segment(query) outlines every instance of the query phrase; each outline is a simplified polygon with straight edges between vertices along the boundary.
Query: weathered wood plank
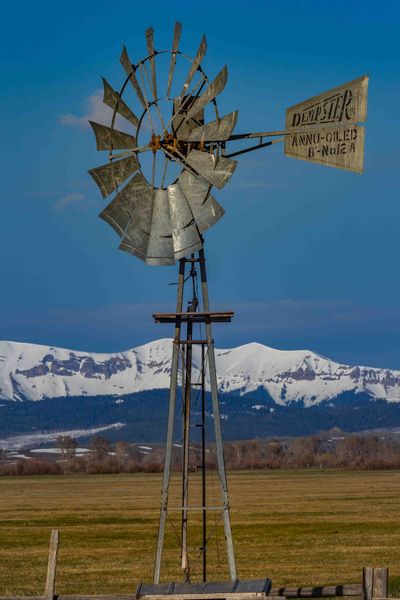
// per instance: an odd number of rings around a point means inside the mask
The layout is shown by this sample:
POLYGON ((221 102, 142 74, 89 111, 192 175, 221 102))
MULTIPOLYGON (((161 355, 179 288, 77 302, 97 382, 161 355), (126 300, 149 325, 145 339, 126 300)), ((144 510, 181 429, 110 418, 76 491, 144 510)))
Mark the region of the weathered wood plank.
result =
POLYGON ((272 588, 270 594, 273 595, 283 596, 287 598, 317 598, 328 597, 351 596, 357 596, 361 595, 362 588, 362 584, 336 584, 338 585, 326 586, 288 587, 276 588, 272 588))
POLYGON ((56 571, 57 567, 57 559, 59 543, 59 530, 52 530, 50 540, 47 573, 45 591, 45 596, 46 600, 53 600, 55 592, 56 571))
POLYGON ((78 595, 57 595, 57 600, 137 600, 136 594, 104 595, 99 594, 91 595, 82 595, 76 594, 78 595))
POLYGON ((388 597, 388 568, 374 568, 373 572, 373 576, 372 597, 388 597))
POLYGON ((372 594, 373 584, 373 567, 363 567, 362 586, 362 600, 372 600, 373 592, 372 594))
POLYGON ((269 600, 272 596, 267 596, 267 594, 263 592, 247 592, 249 593, 225 592, 201 593, 170 594, 166 595, 157 594, 141 595, 140 600, 165 600, 166 596, 170 600, 224 600, 262 600, 268 598, 269 600))
MULTIPOLYGON (((55 595, 56 600, 137 600, 136 594, 107 594, 81 595, 55 595)), ((0 600, 45 600, 45 596, 0 596, 0 600)))
POLYGON ((0 596, 0 600, 44 600, 44 596, 0 596))
POLYGON ((367 95, 368 87, 368 76, 365 76, 293 106, 286 111, 286 130, 294 129, 293 134, 285 136, 285 155, 312 162, 361 173, 363 169, 364 159, 364 128, 357 124, 366 120, 367 95), (327 129, 323 129, 324 125, 328 125, 327 129), (315 130, 309 130, 313 125, 315 130), (304 126, 305 132, 300 131, 304 126))
MULTIPOLYGON (((264 594, 259 593, 258 595, 252 594, 236 594, 232 593, 226 594, 219 594, 197 594, 169 595, 167 596, 169 600, 178 600, 178 598, 185 600, 203 600, 203 597, 207 597, 208 599, 221 600, 232 598, 233 595, 236 600, 250 600, 256 597, 261 598, 268 598, 268 600, 285 600, 285 597, 281 596, 267 596, 264 594)), ((61 594, 56 596, 56 600, 137 600, 136 594, 108 594, 104 595, 100 594, 92 595, 82 595, 78 594, 70 595, 65 595, 61 594)), ((45 600, 45 596, 0 596, 0 600, 45 600)), ((141 598, 147 600, 150 598, 159 600, 161 599, 165 600, 166 596, 158 595, 156 596, 142 596, 141 598)))

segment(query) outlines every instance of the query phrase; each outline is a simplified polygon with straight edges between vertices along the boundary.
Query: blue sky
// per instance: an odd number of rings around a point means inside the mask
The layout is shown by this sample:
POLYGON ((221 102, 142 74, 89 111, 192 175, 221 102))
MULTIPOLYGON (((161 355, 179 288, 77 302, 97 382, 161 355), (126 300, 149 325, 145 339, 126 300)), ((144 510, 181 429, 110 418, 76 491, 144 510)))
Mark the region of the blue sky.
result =
POLYGON ((211 77, 227 62, 230 77, 219 103, 222 114, 240 108, 236 132, 283 128, 286 107, 368 72, 370 76, 365 171, 363 176, 285 158, 281 144, 242 157, 233 179, 217 196, 227 214, 206 236, 211 296, 217 307, 235 310, 235 324, 217 327, 215 334, 217 346, 229 346, 255 340, 281 349, 309 348, 339 361, 400 368, 400 283, 398 264, 400 239, 399 166, 399 48, 400 2, 362 1, 189 2, 71 1, 63 5, 48 1, 9 3, 3 11, 4 24, 1 43, 2 217, 0 223, 1 304, 0 338, 97 351, 116 351, 172 334, 168 327, 152 325, 152 310, 174 308, 174 268, 151 268, 119 250, 115 234, 97 215, 105 204, 86 170, 103 163, 85 120, 100 111, 98 97, 102 74, 117 86, 124 77, 118 61, 122 44, 126 44, 133 61, 146 56, 144 30, 153 25, 157 49, 169 48, 175 19, 183 22, 182 49, 193 56, 203 32, 207 34, 208 50, 204 66, 211 77))

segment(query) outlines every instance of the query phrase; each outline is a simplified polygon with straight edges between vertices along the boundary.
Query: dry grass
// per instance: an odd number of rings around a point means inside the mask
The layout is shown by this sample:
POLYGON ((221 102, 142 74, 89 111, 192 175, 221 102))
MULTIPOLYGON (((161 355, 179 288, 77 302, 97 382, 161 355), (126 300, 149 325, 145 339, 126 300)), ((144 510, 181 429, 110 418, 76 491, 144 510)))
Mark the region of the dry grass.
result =
MULTIPOLYGON (((277 471, 273 472, 234 472, 229 478, 232 507, 232 519, 239 576, 243 578, 270 576, 275 585, 293 585, 359 582, 362 565, 390 566, 392 583, 400 581, 399 551, 400 545, 400 476, 399 472, 277 471)), ((3 594, 30 594, 43 592, 50 528, 61 530, 57 591, 65 593, 132 592, 139 580, 151 580, 158 516, 161 475, 133 475, 0 478, 0 589, 3 594)), ((225 579, 224 548, 220 519, 210 518, 210 529, 216 526, 217 539, 210 540, 210 579, 225 579)), ((175 569, 177 555, 178 513, 174 517, 167 530, 168 549, 165 553, 164 579, 179 579, 179 569, 175 569)), ((219 484, 215 478, 209 485, 209 503, 219 504, 219 484)), ((178 485, 173 485, 172 501, 177 504, 178 485)), ((193 503, 199 490, 197 477, 192 494, 193 503)), ((190 546, 198 546, 200 539, 191 539, 190 546)), ((198 571, 198 563, 194 559, 193 568, 198 571)))

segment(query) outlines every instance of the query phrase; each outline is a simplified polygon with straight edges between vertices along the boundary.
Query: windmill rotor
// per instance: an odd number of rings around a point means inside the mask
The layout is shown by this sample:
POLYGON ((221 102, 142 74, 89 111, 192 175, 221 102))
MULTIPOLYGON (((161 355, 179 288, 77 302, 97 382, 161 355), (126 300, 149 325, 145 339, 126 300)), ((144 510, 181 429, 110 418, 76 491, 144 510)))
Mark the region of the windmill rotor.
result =
POLYGON ((134 65, 124 46, 119 60, 125 73, 125 79, 119 93, 103 77, 103 102, 113 110, 110 126, 91 122, 99 151, 108 151, 109 162, 89 171, 105 198, 115 195, 99 216, 111 225, 121 238, 119 248, 136 256, 150 265, 171 265, 202 247, 202 234, 223 216, 224 210, 211 194, 213 185, 220 190, 229 180, 238 166, 233 157, 284 141, 285 155, 361 173, 364 159, 364 122, 366 118, 367 75, 289 108, 286 113, 286 130, 233 134, 239 111, 220 116, 216 99, 227 84, 228 71, 225 65, 211 81, 201 66, 208 46, 204 34, 193 59, 178 49, 183 27, 176 22, 171 49, 158 51, 155 47, 153 28, 148 28, 145 33, 147 56, 134 65), (183 83, 172 93, 179 58, 189 62, 189 69, 185 73, 183 83), (159 84, 157 62, 160 57, 169 57, 168 76, 165 86, 159 84), (255 145, 226 153, 226 143, 258 139, 255 145), (135 112, 126 98, 127 89, 131 89, 140 112, 135 112), (213 109, 214 119, 207 118, 209 108, 213 109), (116 123, 122 120, 125 125, 120 130, 116 123), (167 103, 168 111, 162 110, 162 103, 167 103), (186 186, 189 174, 191 184, 186 186))
POLYGON ((207 49, 206 39, 203 35, 193 60, 178 49, 183 27, 176 22, 171 50, 156 51, 153 28, 146 30, 146 44, 148 55, 137 63, 132 64, 125 46, 122 51, 120 61, 125 73, 125 79, 120 90, 116 91, 107 80, 103 78, 103 102, 113 110, 110 126, 90 121, 95 136, 98 151, 108 151, 109 162, 89 171, 104 198, 114 195, 99 216, 109 224, 121 238, 119 248, 136 256, 150 265, 173 265, 175 261, 202 248, 202 234, 223 216, 224 211, 211 192, 213 186, 220 189, 228 182, 236 167, 236 161, 222 156, 219 143, 231 136, 237 121, 237 110, 220 118, 216 99, 227 83, 227 66, 223 67, 213 80, 209 80, 201 65, 207 49), (157 77, 157 58, 170 54, 166 92, 163 97, 157 77), (179 57, 189 62, 189 69, 176 95, 170 94, 179 57), (129 88, 133 91, 139 111, 125 97, 129 88), (161 109, 161 102, 169 103, 170 113, 165 116, 161 109), (168 183, 167 172, 173 164, 175 168, 175 175, 168 183), (213 108, 214 118, 208 121, 205 114, 209 107, 213 108), (146 159, 150 165, 147 171, 142 167, 146 159), (159 158, 163 159, 163 167, 159 165, 159 158))

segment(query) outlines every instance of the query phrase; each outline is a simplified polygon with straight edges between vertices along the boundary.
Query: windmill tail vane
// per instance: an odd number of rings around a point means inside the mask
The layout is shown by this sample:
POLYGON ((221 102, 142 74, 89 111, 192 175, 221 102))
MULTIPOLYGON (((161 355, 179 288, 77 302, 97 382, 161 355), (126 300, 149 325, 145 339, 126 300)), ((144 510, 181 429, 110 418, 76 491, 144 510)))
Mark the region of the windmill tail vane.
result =
POLYGON ((193 352, 201 352, 200 389, 202 401, 202 504, 200 508, 203 516, 201 553, 203 582, 207 580, 207 504, 205 470, 206 380, 209 384, 218 473, 221 489, 221 503, 229 576, 232 582, 236 581, 236 569, 231 532, 229 499, 224 462, 212 326, 212 322, 231 322, 233 312, 212 312, 209 301, 203 234, 220 220, 225 212, 212 193, 214 187, 220 190, 227 184, 237 168, 235 157, 282 142, 285 156, 359 173, 363 172, 368 79, 366 75, 292 106, 286 110, 285 127, 281 130, 234 133, 238 118, 237 109, 221 116, 217 101, 227 84, 228 70, 224 65, 214 78, 209 78, 202 66, 208 45, 203 34, 193 59, 179 49, 183 26, 176 22, 170 49, 156 50, 153 28, 145 31, 146 57, 133 64, 124 46, 120 59, 124 76, 118 91, 103 77, 103 103, 112 110, 109 125, 91 122, 98 150, 107 152, 108 162, 89 171, 104 199, 111 199, 99 216, 111 226, 120 238, 119 248, 150 265, 172 265, 179 261, 176 313, 155 313, 156 322, 175 323, 160 521, 153 582, 159 584, 167 516, 176 405, 180 386, 184 397, 182 455, 181 537, 180 542, 182 575, 187 582, 194 575, 190 567, 188 537, 190 431, 192 415, 193 369, 193 352), (187 281, 192 282, 186 313, 184 304, 188 291, 187 281), (198 338, 194 337, 195 327, 201 327, 198 338))

